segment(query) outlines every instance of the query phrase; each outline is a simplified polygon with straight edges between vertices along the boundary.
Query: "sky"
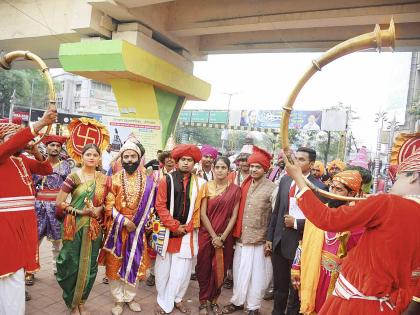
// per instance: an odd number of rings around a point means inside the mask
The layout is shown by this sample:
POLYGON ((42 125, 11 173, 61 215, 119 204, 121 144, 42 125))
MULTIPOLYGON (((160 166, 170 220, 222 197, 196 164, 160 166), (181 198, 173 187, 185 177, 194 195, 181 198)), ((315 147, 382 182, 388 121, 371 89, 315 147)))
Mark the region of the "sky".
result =
MULTIPOLYGON (((352 122, 352 130, 358 145, 366 145, 371 151, 375 148, 378 125, 374 121, 377 111, 386 111, 390 120, 396 115, 397 121, 403 124, 407 99, 411 57, 411 53, 393 52, 361 52, 342 57, 327 65, 310 79, 299 95, 294 105, 294 109, 305 110, 320 110, 336 105, 340 102, 351 107, 361 119, 352 122)), ((206 81, 213 86, 209 100, 201 102, 195 101, 188 101, 184 109, 212 109, 227 110, 229 97, 227 93, 233 93, 230 105, 230 110, 252 109, 281 109, 293 87, 306 69, 310 66, 312 60, 321 55, 320 53, 271 53, 267 54, 210 55, 207 61, 195 62, 194 67, 194 75, 206 81)))

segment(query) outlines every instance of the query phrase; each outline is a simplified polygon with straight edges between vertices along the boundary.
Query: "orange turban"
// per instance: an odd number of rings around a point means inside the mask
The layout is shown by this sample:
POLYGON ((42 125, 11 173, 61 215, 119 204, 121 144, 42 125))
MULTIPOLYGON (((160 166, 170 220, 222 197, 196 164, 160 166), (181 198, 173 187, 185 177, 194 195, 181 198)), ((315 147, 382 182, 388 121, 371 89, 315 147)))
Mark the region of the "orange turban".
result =
POLYGON ((196 163, 200 161, 202 157, 201 151, 200 150, 197 146, 189 144, 179 144, 174 147, 171 154, 173 158, 177 161, 182 157, 185 156, 193 158, 193 159, 196 163))
POLYGON ((266 172, 270 168, 271 154, 264 150, 256 146, 253 147, 253 152, 248 159, 248 164, 251 164, 256 163, 261 165, 266 172))
POLYGON ((319 168, 321 173, 321 177, 325 172, 325 169, 324 164, 320 161, 315 161, 313 168, 319 168))
POLYGON ((344 171, 345 167, 346 169, 346 164, 342 161, 338 159, 331 161, 328 165, 327 169, 329 172, 332 166, 333 166, 337 167, 340 171, 344 171))
POLYGON ((420 149, 417 149, 413 154, 403 160, 399 166, 397 173, 408 172, 420 172, 420 149))
POLYGON ((337 174, 333 177, 333 181, 337 181, 343 184, 349 188, 354 192, 359 192, 361 188, 362 180, 362 178, 359 172, 355 170, 346 170, 348 171, 344 171, 337 174))
POLYGON ((0 123, 0 139, 5 137, 6 135, 17 132, 21 127, 22 126, 12 123, 0 123))

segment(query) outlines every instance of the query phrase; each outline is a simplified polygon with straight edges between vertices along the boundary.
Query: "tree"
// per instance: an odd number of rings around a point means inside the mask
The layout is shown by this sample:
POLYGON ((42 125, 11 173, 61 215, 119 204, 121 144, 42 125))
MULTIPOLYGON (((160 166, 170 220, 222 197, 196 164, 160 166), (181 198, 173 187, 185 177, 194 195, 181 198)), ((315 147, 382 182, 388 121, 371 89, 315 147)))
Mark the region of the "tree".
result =
POLYGON ((190 143, 200 145, 205 144, 209 144, 215 147, 221 147, 221 134, 222 130, 213 128, 206 127, 202 127, 182 126, 178 124, 175 133, 175 137, 178 143, 190 143))
POLYGON ((16 70, 0 71, 0 94, 1 114, 8 117, 10 109, 10 101, 14 90, 16 90, 16 106, 25 108, 29 108, 31 103, 33 108, 39 108, 43 109, 46 107, 48 96, 48 86, 40 71, 33 69, 27 69, 23 70, 16 70))
MULTIPOLYGON (((330 142, 328 145, 328 132, 322 131, 311 131, 297 130, 295 129, 293 133, 293 142, 291 142, 296 149, 301 146, 310 147, 317 151, 318 159, 321 160, 323 159, 329 161, 336 158, 338 153, 339 147, 340 137, 340 133, 336 132, 330 132, 330 142)), ((289 134, 291 131, 289 129, 289 134)))
POLYGON ((246 131, 234 130, 230 130, 229 133, 228 141, 227 146, 228 151, 232 152, 241 150, 244 144, 247 133, 246 131))

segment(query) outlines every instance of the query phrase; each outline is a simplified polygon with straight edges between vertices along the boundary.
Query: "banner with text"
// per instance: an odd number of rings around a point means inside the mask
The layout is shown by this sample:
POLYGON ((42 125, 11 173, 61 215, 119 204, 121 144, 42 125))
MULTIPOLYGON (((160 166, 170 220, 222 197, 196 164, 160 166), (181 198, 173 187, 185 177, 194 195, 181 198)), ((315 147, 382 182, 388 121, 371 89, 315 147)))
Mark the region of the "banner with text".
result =
MULTIPOLYGON (((239 111, 235 110, 231 111, 191 110, 182 110, 179 117, 179 122, 185 123, 224 124, 228 123, 232 126, 239 126, 257 128, 280 128, 281 123, 282 111, 280 110, 243 110, 239 111)), ((323 118, 323 113, 319 110, 314 111, 293 111, 290 119, 289 128, 319 131, 323 118)))
POLYGON ((160 120, 113 117, 107 117, 103 116, 102 120, 104 124, 108 129, 110 133, 110 139, 112 151, 117 152, 126 140, 133 137, 140 141, 140 142, 144 147, 146 151, 146 161, 150 160, 155 158, 157 150, 162 149, 162 130, 160 120))

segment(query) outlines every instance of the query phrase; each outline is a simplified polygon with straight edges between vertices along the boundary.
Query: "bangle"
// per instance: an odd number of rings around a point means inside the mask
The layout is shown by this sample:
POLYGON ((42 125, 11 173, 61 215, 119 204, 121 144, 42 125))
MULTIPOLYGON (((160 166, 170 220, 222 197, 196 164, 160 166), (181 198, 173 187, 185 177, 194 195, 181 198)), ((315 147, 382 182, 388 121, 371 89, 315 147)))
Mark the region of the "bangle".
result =
POLYGON ((71 206, 70 205, 70 204, 65 202, 61 202, 58 206, 60 208, 62 209, 60 210, 65 210, 66 212, 67 207, 71 206))
POLYGON ((65 211, 69 214, 71 214, 71 206, 68 204, 67 204, 61 208, 65 209, 63 210, 65 211))

